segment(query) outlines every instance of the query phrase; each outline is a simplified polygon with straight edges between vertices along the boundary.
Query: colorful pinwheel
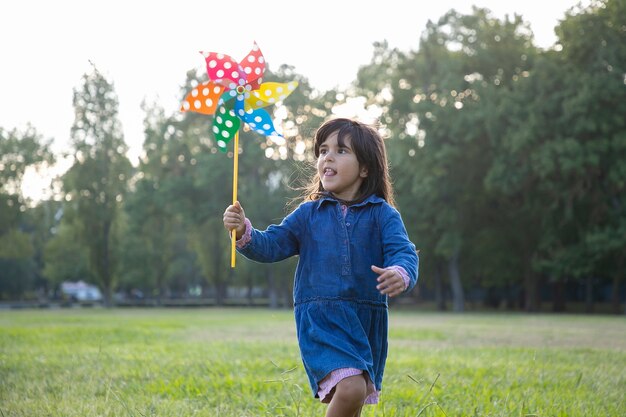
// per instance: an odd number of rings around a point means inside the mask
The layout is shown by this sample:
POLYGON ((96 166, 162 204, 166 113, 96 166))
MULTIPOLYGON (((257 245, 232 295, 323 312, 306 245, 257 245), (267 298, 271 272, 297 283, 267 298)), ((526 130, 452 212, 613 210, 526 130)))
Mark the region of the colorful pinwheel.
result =
MULTIPOLYGON (((181 111, 189 111, 214 116, 212 129, 219 149, 225 153, 229 141, 234 138, 233 205, 237 200, 238 149, 238 133, 242 121, 255 131, 266 136, 282 136, 276 131, 269 113, 263 107, 282 101, 297 87, 298 82, 280 83, 271 82, 261 83, 265 70, 265 60, 255 41, 253 48, 243 60, 238 63, 228 55, 212 52, 201 52, 205 58, 209 81, 204 82, 191 90, 182 103, 181 111)), ((235 267, 235 250, 236 234, 234 229, 231 233, 231 267, 235 267)))
POLYGON ((268 82, 262 84, 262 79, 265 69, 265 60, 256 42, 251 51, 242 61, 238 63, 228 55, 212 52, 201 52, 205 58, 209 80, 197 86, 188 93, 181 107, 181 111, 190 111, 214 116, 212 129, 219 149, 225 152, 228 142, 235 137, 243 120, 252 130, 266 136, 282 136, 275 129, 270 114, 262 108, 283 100, 297 87, 298 82, 282 83, 268 82))

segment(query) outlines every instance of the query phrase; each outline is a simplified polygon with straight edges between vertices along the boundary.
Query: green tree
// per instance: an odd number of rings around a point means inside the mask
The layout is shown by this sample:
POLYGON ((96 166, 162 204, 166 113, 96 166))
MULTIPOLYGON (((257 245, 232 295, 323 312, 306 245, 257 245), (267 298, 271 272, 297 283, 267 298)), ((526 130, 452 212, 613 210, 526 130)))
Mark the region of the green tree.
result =
POLYGON ((485 110, 483 100, 495 90, 506 88, 529 67, 535 51, 532 45, 532 33, 519 16, 501 21, 492 17, 488 10, 474 8, 472 15, 463 15, 451 10, 436 23, 429 22, 421 40, 419 50, 406 53, 387 49, 381 43, 370 66, 359 71, 359 85, 365 89, 378 88, 379 94, 368 93, 371 99, 383 103, 383 119, 393 139, 389 143, 390 159, 394 168, 398 201, 412 235, 430 263, 425 269, 437 278, 447 268, 455 312, 464 309, 464 287, 469 285, 469 278, 461 279, 461 269, 472 261, 468 254, 488 256, 486 244, 479 252, 475 244, 479 236, 489 224, 492 199, 484 190, 483 179, 490 165, 489 137, 484 124, 485 110), (379 74, 380 81, 371 82, 370 74, 379 74))
MULTIPOLYGON (((216 304, 224 303, 227 285, 235 285, 252 287, 266 277, 271 287, 285 288, 291 285, 290 263, 250 266, 239 256, 237 269, 230 269, 230 242, 222 222, 223 210, 232 202, 233 150, 225 154, 219 152, 211 132, 211 117, 187 112, 183 117, 173 116, 165 121, 155 138, 166 138, 162 145, 148 144, 147 160, 170 167, 164 171, 158 187, 170 203, 170 214, 179 216, 188 232, 188 243, 195 252, 197 261, 215 296, 216 304)), ((264 81, 284 82, 298 80, 300 85, 285 102, 272 107, 278 128, 284 131, 286 140, 272 140, 242 127, 240 133, 238 196, 256 227, 262 228, 282 217, 285 205, 294 194, 290 185, 293 178, 293 160, 309 161, 312 144, 309 134, 312 126, 328 115, 330 110, 318 112, 305 97, 311 90, 307 80, 295 73, 291 67, 282 65, 277 72, 266 71, 264 81)), ((190 71, 185 84, 184 93, 200 77, 190 71)))
POLYGON ((35 247, 28 231, 26 214, 30 203, 23 195, 22 190, 24 175, 27 169, 33 169, 54 163, 54 157, 50 149, 51 140, 44 140, 33 127, 28 126, 26 130, 21 132, 16 129, 9 131, 0 128, 0 298, 7 296, 14 298, 19 297, 27 290, 31 288, 38 273, 36 263, 32 260, 35 253, 35 247))
POLYGON ((571 189, 576 193, 583 189, 586 196, 579 199, 577 212, 581 214, 577 222, 580 237, 573 247, 573 251, 582 248, 593 264, 591 273, 584 274, 584 270, 574 275, 583 276, 589 281, 591 274, 612 280, 612 304, 614 313, 619 311, 620 287, 625 282, 626 244, 626 123, 622 116, 626 111, 626 18, 626 0, 605 0, 592 2, 591 6, 578 12, 570 12, 556 30, 565 60, 576 74, 576 85, 581 86, 564 105, 571 114, 571 135, 577 139, 581 145, 579 160, 584 170, 582 177, 573 182, 571 189))
POLYGON ((626 92, 623 76, 626 71, 626 34, 622 29, 626 3, 620 0, 595 2, 589 8, 570 12, 556 30, 560 41, 558 50, 544 53, 533 71, 521 80, 492 114, 503 140, 498 144, 498 156, 488 177, 488 183, 497 186, 504 193, 517 196, 524 201, 517 212, 520 216, 532 217, 540 233, 527 231, 526 236, 533 236, 527 243, 535 247, 532 266, 549 277, 555 289, 554 308, 557 312, 566 308, 563 290, 566 280, 588 281, 587 309, 591 310, 593 301, 591 280, 595 276, 613 279, 614 309, 618 309, 620 283, 623 279, 626 213, 624 204, 626 135, 624 118, 626 92))
POLYGON ((89 253, 88 249, 81 241, 76 229, 66 222, 62 222, 55 230, 53 236, 46 242, 43 253, 44 263, 43 275, 48 279, 52 286, 57 287, 64 281, 79 281, 96 282, 89 267, 89 253))
POLYGON ((184 219, 186 204, 184 195, 190 181, 189 168, 197 164, 195 157, 200 151, 200 147, 184 140, 180 131, 175 128, 177 124, 176 117, 166 118, 163 109, 156 105, 149 106, 144 105, 146 116, 144 123, 145 140, 143 146, 143 153, 134 181, 133 192, 126 201, 127 225, 123 265, 125 272, 123 286, 130 288, 139 288, 148 293, 157 297, 157 301, 173 291, 179 295, 188 293, 189 288, 203 283, 197 282, 198 270, 192 249, 188 248, 189 242, 187 224, 184 219))
POLYGON ((54 288, 55 283, 48 280, 44 272, 46 264, 45 255, 46 246, 51 239, 55 236, 57 230, 59 217, 62 212, 62 202, 50 199, 39 201, 34 207, 30 207, 25 213, 22 230, 30 235, 30 240, 33 246, 33 255, 31 259, 36 267, 34 287, 37 291, 40 299, 45 300, 47 296, 54 288))
POLYGON ((74 163, 62 179, 67 202, 65 208, 63 221, 70 225, 78 240, 89 252, 89 267, 97 283, 101 285, 106 303, 110 305, 117 270, 119 241, 116 225, 119 211, 127 190, 127 184, 132 172, 132 167, 126 156, 127 148, 118 118, 118 100, 112 84, 100 73, 95 68, 92 74, 84 74, 81 87, 74 90, 73 103, 76 117, 71 130, 71 137, 74 156, 74 163))

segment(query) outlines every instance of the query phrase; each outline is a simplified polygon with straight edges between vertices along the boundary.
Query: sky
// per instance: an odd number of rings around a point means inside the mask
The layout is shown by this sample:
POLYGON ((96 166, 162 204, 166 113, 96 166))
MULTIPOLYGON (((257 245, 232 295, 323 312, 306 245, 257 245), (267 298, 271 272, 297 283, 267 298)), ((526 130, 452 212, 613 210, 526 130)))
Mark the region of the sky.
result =
POLYGON ((257 41, 270 69, 285 64, 293 66, 296 72, 308 78, 312 86, 320 90, 346 86, 355 79, 359 67, 370 63, 374 42, 386 40, 390 46, 406 51, 418 49, 420 36, 428 20, 436 21, 452 8, 462 13, 470 13, 473 5, 491 10, 495 18, 519 14, 530 23, 538 47, 549 48, 556 40, 553 28, 564 18, 566 10, 578 4, 578 0, 440 0, 427 2, 406 0, 315 0, 304 2, 281 0, 256 2, 249 0, 230 1, 202 0, 141 1, 137 0, 22 0, 3 1, 0 8, 0 128, 24 130, 28 122, 45 138, 54 138, 54 151, 67 150, 73 117, 72 94, 80 85, 83 74, 92 72, 93 64, 113 84, 119 100, 119 118, 122 123, 131 161, 136 164, 143 140, 143 120, 142 101, 158 102, 169 115, 179 110, 181 89, 188 69, 203 69, 204 61, 199 51, 223 52, 240 61, 257 41))

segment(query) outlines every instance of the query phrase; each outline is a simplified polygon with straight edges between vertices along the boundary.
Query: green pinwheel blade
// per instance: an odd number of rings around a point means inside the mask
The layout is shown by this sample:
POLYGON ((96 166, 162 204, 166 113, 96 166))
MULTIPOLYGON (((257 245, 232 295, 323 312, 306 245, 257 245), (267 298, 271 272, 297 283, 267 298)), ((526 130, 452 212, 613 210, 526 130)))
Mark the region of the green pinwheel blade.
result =
POLYGON ((213 121, 213 133, 214 133, 217 145, 220 151, 226 152, 228 143, 232 140, 239 129, 241 122, 233 109, 228 109, 224 106, 220 106, 217 111, 213 121))

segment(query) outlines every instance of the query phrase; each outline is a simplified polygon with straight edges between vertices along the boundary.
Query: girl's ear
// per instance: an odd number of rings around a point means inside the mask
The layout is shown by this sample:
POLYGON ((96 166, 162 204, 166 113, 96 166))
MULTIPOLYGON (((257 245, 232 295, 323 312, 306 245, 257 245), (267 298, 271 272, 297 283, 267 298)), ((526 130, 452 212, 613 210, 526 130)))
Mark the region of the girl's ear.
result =
POLYGON ((368 170, 366 166, 362 166, 360 169, 360 177, 363 178, 367 177, 368 175, 368 170))

